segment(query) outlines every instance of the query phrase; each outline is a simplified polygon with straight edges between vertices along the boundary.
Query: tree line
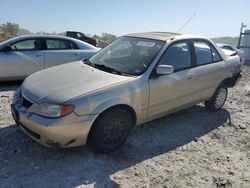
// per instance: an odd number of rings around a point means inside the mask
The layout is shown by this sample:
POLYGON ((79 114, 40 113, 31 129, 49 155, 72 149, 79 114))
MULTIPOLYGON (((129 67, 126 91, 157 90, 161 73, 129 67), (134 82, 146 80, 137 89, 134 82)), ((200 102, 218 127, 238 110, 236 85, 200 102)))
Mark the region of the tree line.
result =
MULTIPOLYGON (((35 33, 28 30, 20 27, 18 24, 9 22, 5 22, 7 23, 0 24, 0 42, 9 38, 10 38, 22 35, 33 34, 48 34, 65 35, 65 32, 58 33, 54 32, 50 33, 46 32, 37 32, 35 33)), ((115 35, 107 33, 101 33, 103 34, 99 35, 93 34, 95 35, 86 34, 87 36, 92 37, 100 41, 109 42, 110 42, 117 38, 115 35)), ((216 42, 230 44, 235 46, 237 45, 238 37, 219 37, 217 38, 211 38, 216 42)))
MULTIPOLYGON (((46 34, 51 35, 49 34, 58 35, 65 35, 65 32, 58 33, 54 32, 51 33, 47 32, 42 32, 44 31, 34 33, 26 29, 22 28, 17 24, 16 23, 6 22, 7 23, 0 24, 0 42, 10 38, 23 35, 36 34, 46 34)), ((88 36, 97 39, 101 41, 109 42, 112 41, 118 37, 112 34, 106 33, 101 33, 103 34, 99 35, 93 34, 95 35, 85 34, 88 36)), ((79 32, 81 32, 80 30, 79 32)))

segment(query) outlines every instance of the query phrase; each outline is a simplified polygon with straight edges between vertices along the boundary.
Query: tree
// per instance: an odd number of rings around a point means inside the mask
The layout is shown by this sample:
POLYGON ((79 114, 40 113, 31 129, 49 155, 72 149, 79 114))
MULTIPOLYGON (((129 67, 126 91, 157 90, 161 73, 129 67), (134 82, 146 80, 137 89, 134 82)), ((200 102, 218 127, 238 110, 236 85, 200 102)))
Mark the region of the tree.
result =
POLYGON ((20 28, 19 29, 17 33, 18 36, 25 35, 33 34, 33 33, 26 29, 20 28))
POLYGON ((12 36, 17 36, 19 29, 19 25, 14 23, 6 22, 6 23, 1 25, 0 28, 2 32, 7 33, 8 33, 12 36))
POLYGON ((100 36, 95 34, 94 33, 93 38, 103 41, 107 42, 111 42, 117 38, 115 35, 107 33, 102 33, 102 35, 100 36))
POLYGON ((102 40, 110 42, 116 39, 117 37, 115 35, 106 33, 102 33, 102 37, 101 35, 102 40))

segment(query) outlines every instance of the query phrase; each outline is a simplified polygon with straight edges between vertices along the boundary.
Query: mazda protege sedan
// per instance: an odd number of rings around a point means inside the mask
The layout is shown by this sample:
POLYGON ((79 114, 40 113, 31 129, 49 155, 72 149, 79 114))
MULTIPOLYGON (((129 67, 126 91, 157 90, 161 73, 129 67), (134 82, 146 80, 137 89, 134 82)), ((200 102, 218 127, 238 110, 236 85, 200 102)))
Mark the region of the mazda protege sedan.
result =
POLYGON ((227 97, 227 88, 235 85, 241 77, 241 63, 239 57, 235 54, 226 54, 209 39, 204 37, 173 33, 155 32, 139 33, 126 35, 119 38, 89 59, 59 66, 35 73, 25 79, 23 83, 13 96, 12 113, 17 125, 28 135, 36 141, 46 146, 55 148, 79 146, 87 143, 93 146, 98 150, 104 152, 114 151, 124 143, 131 129, 135 126, 204 101, 206 108, 212 111, 217 111, 222 107, 227 97))

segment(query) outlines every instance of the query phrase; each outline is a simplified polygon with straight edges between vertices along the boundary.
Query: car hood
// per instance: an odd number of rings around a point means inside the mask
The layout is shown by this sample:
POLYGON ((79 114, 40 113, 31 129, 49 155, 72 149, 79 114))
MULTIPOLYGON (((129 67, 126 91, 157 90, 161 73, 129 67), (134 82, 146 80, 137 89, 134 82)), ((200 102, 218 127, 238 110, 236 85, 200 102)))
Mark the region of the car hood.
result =
POLYGON ((87 94, 95 91, 100 90, 106 87, 130 80, 136 78, 125 76, 117 75, 105 72, 84 64, 80 61, 76 62, 58 66, 41 71, 33 74, 25 79, 21 87, 21 92, 24 97, 36 103, 44 103, 42 102, 57 104, 62 104, 67 101, 78 96, 87 94))

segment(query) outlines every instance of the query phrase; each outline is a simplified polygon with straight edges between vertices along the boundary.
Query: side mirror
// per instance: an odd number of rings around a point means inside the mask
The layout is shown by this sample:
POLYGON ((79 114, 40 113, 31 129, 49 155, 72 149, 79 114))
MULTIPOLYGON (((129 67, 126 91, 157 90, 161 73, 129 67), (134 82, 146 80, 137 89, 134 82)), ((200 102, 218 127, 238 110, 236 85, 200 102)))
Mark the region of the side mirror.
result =
POLYGON ((1 51, 5 52, 9 52, 13 50, 12 49, 11 47, 7 45, 6 47, 5 45, 4 49, 3 47, 1 51))
POLYGON ((170 65, 159 65, 156 70, 156 73, 159 75, 168 75, 174 72, 174 67, 170 65))

